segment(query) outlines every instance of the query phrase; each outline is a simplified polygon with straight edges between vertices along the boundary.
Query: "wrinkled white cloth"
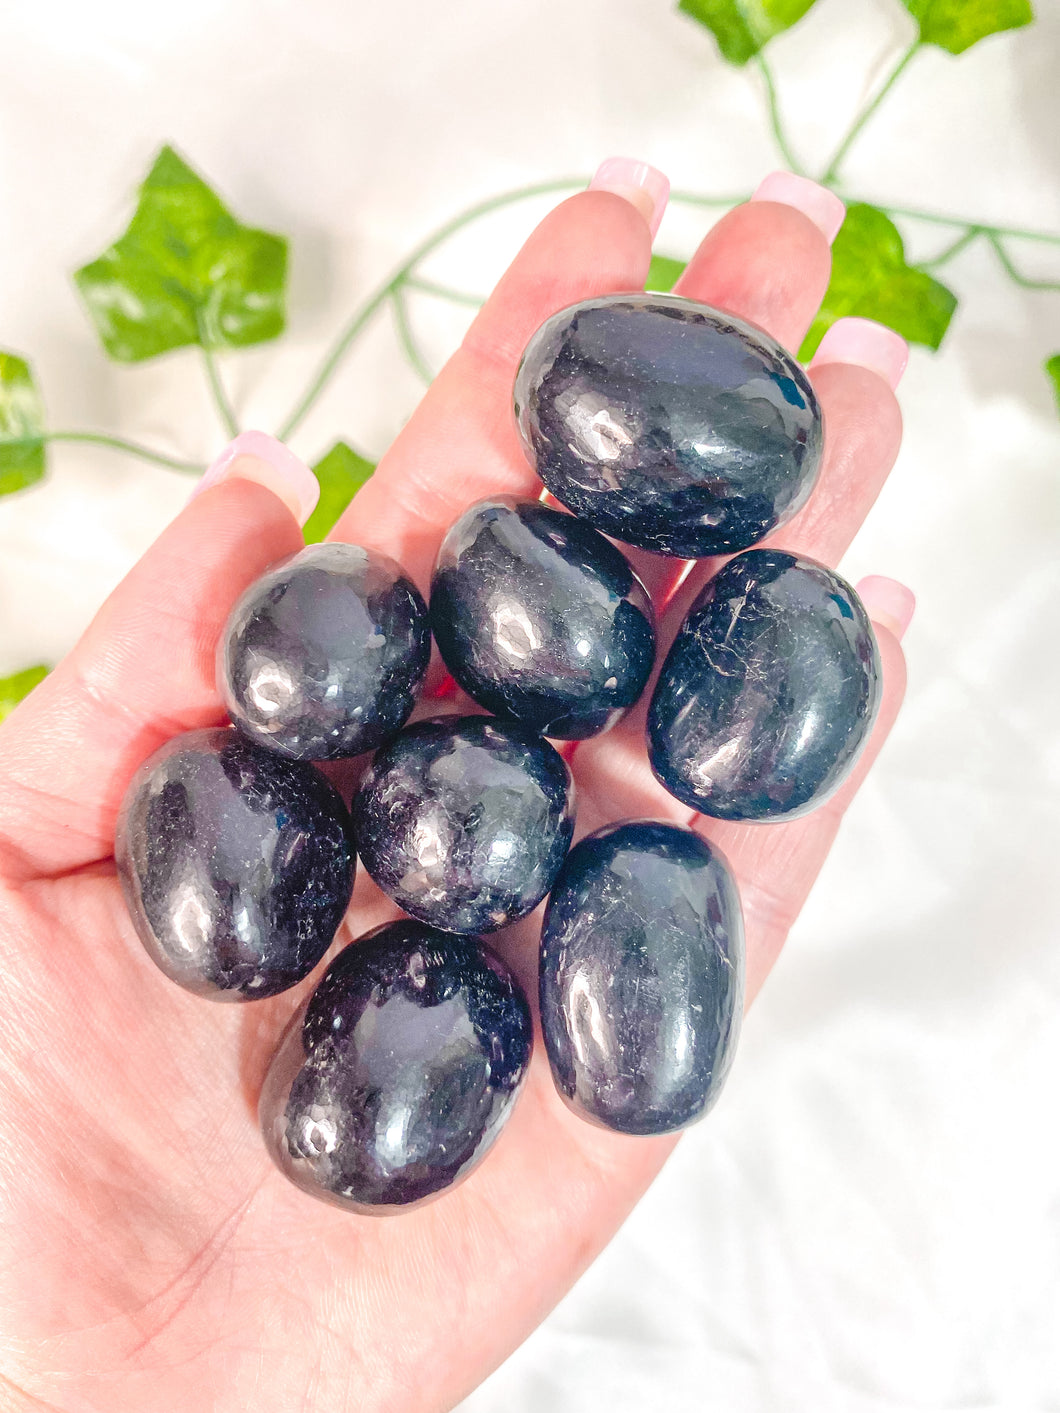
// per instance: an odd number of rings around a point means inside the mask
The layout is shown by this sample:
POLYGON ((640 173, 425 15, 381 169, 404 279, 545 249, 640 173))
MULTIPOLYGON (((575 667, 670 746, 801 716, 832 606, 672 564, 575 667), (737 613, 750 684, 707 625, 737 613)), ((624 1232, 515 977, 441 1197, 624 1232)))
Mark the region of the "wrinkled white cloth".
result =
MULTIPOLYGON (((942 355, 914 350, 901 392, 908 433, 898 468, 843 567, 898 576, 917 592, 907 708, 754 1012, 726 1093, 714 1115, 690 1135, 621 1234, 545 1325, 466 1403, 466 1413, 789 1413, 904 1413, 973 1408, 982 1413, 1060 1409, 1060 961, 1056 898, 1060 757, 1060 423, 1039 365, 1060 343, 1057 296, 1014 289, 985 247, 966 251, 944 274, 963 299, 942 355)), ((206 459, 222 441, 193 353, 123 369, 102 358, 67 275, 124 227, 130 193, 159 143, 172 139, 249 221, 292 236, 291 335, 280 345, 221 360, 245 425, 276 426, 347 310, 414 242, 462 206, 502 188, 585 170, 616 151, 655 162, 681 187, 739 193, 775 165, 754 74, 722 66, 707 35, 656 0, 526 0, 525 4, 269 0, 185 0, 178 6, 42 0, 4 9, 0 47, 0 345, 32 357, 55 426, 101 427, 206 459)), ((1056 93, 1060 6, 1040 0, 1038 29, 988 41, 960 60, 925 51, 850 155, 850 191, 899 203, 1060 230, 1060 134, 1056 93)), ((189 492, 183 479, 106 452, 56 448, 46 485, 0 502, 0 674, 60 653, 189 492)), ((772 50, 796 147, 820 167, 867 89, 910 37, 908 18, 893 0, 825 0, 772 50)), ((348 361, 293 446, 311 460, 341 434, 377 454, 397 431, 419 392, 382 318, 348 361)), ((541 208, 530 204, 470 231, 435 260, 431 272, 473 291, 501 268, 541 208)), ((436 365, 457 337, 467 314, 421 299, 412 317, 436 365)), ((673 209, 657 248, 687 254, 701 218, 673 209)), ((1060 271, 1060 250, 1012 246, 1028 274, 1060 271)), ((915 256, 943 248, 945 230, 906 224, 915 256)))

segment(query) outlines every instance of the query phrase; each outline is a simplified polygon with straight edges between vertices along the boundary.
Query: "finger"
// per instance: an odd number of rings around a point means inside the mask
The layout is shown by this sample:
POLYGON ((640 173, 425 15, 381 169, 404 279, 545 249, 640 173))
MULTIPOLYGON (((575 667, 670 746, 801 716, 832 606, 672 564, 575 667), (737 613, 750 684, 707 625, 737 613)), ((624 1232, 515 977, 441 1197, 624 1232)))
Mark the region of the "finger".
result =
MULTIPOLYGON (((762 544, 806 556, 834 567, 839 563, 877 498, 895 462, 902 438, 902 418, 894 390, 874 365, 836 360, 835 351, 846 353, 844 321, 839 321, 832 330, 836 337, 825 351, 825 361, 815 360, 809 368, 822 409, 826 431, 820 476, 809 501, 790 522, 773 532, 762 544)), ((721 560, 705 560, 694 566, 683 578, 667 607, 661 637, 668 643, 694 598, 719 567, 721 560)), ((877 324, 880 345, 906 347, 900 336, 877 324)))
MULTIPOLYGON (((883 694, 879 713, 869 740, 849 778, 835 795, 812 813, 786 824, 762 825, 733 824, 696 815, 692 826, 722 850, 732 867, 740 889, 746 924, 747 998, 752 1001, 777 958, 794 921, 799 914, 831 848, 844 815, 888 737, 900 709, 906 686, 905 662, 893 621, 883 622, 870 597, 867 580, 861 586, 872 613, 883 666, 883 694)), ((908 595, 910 617, 913 596, 890 580, 875 580, 908 595)))
MULTIPOLYGON (((902 435, 901 412, 888 378, 899 376, 905 342, 881 324, 855 330, 853 343, 846 338, 845 319, 832 328, 810 368, 825 417, 826 434, 821 476, 810 501, 789 524, 780 528, 765 543, 836 566, 877 498, 897 455, 902 435), (866 360, 864 366, 838 360, 853 353, 866 360)), ((693 601, 722 562, 706 560, 690 566, 671 591, 661 618, 655 672, 638 705, 611 733, 578 746, 578 763, 595 771, 609 771, 623 778, 625 788, 638 790, 643 808, 672 810, 672 802, 653 777, 642 745, 651 694, 670 646, 693 601)))
MULTIPOLYGON (((831 267, 830 245, 844 217, 844 205, 834 194, 810 180, 776 172, 762 182, 751 200, 731 210, 707 233, 679 280, 675 292, 750 321, 791 350, 798 349, 827 289, 831 267)), ((633 550, 629 556, 660 610, 690 572, 688 565, 633 550)))
POLYGON ((831 271, 830 246, 843 220, 844 208, 840 199, 813 181, 776 172, 761 183, 752 200, 732 209, 707 233, 679 280, 675 292, 732 313, 762 328, 788 349, 797 350, 824 296, 831 271))
POLYGON ((302 517, 311 507, 313 476, 281 446, 261 434, 246 434, 225 453, 210 474, 215 480, 190 502, 110 596, 75 649, 0 728, 0 863, 9 874, 59 873, 111 856, 118 806, 127 783, 140 763, 170 736, 224 719, 213 672, 216 644, 226 616, 239 593, 270 564, 301 547, 302 539, 292 508, 302 517))
POLYGON ((537 495, 540 484, 521 447, 512 412, 513 385, 519 358, 532 333, 554 312, 574 302, 600 294, 642 288, 650 260, 651 232, 643 211, 624 196, 598 189, 575 195, 551 212, 531 235, 469 331, 461 347, 440 372, 411 419, 333 530, 333 537, 372 545, 398 559, 423 590, 427 588, 438 543, 452 522, 472 503, 490 494, 537 495))

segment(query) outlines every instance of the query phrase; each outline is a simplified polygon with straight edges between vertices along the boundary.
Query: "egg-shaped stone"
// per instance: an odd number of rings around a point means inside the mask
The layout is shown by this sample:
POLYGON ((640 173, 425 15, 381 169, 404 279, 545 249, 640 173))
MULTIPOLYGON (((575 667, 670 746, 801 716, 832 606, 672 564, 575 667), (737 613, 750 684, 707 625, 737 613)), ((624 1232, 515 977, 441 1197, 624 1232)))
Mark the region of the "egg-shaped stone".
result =
POLYGON ((442 543, 433 577, 430 608, 434 637, 454 679, 476 702, 502 717, 519 721, 547 736, 563 739, 589 738, 608 729, 636 702, 646 685, 654 659, 654 618, 647 593, 621 551, 590 526, 570 515, 537 502, 497 496, 474 505, 453 525, 442 543))
POLYGON ((268 1151, 285 1175, 301 1189, 328 1202, 370 1215, 398 1212, 440 1194, 465 1177, 484 1157, 511 1111, 525 1076, 532 1048, 532 1024, 526 998, 502 961, 477 939, 442 933, 416 922, 398 921, 375 930, 341 952, 290 1026, 267 1074, 258 1109, 268 1151))
POLYGON ((540 478, 556 498, 603 533, 651 551, 690 559, 748 548, 793 515, 806 501, 819 470, 823 424, 817 398, 800 364, 765 332, 734 316, 677 296, 639 293, 597 297, 558 312, 535 333, 524 354, 515 383, 515 410, 525 449, 540 478))
POLYGON ((657 778, 679 800, 702 813, 726 820, 787 820, 809 812, 829 797, 847 776, 870 733, 881 696, 881 660, 869 617, 853 589, 834 571, 815 561, 778 550, 758 549, 734 557, 708 583, 693 604, 664 663, 650 705, 648 725, 649 758, 657 778))
POLYGON ((363 864, 378 886, 407 913, 433 926, 457 933, 490 932, 530 912, 547 894, 570 845, 574 820, 574 785, 562 756, 544 739, 523 725, 481 715, 425 720, 408 727, 375 755, 352 803, 356 841, 363 864))
POLYGON ((717 1098, 732 1063, 743 1011, 744 961, 742 916, 737 888, 722 854, 688 829, 646 820, 612 825, 584 838, 571 850, 555 884, 546 910, 540 957, 540 1008, 544 1041, 557 1089, 574 1111, 590 1121, 631 1135, 661 1134, 685 1127, 704 1115, 717 1098))
POLYGON ((286 760, 249 742, 231 729, 206 729, 175 737, 147 760, 132 779, 120 808, 116 844, 118 870, 132 922, 148 953, 165 974, 189 991, 216 1000, 252 1000, 280 993, 303 979, 319 962, 333 940, 350 901, 355 865, 351 823, 340 795, 314 766, 286 760))
POLYGON ((319 760, 349 757, 377 747, 407 721, 429 661, 430 633, 426 604, 400 566, 384 555, 350 543, 313 544, 273 567, 247 588, 230 613, 218 647, 218 685, 234 725, 252 740, 294 760, 319 760))

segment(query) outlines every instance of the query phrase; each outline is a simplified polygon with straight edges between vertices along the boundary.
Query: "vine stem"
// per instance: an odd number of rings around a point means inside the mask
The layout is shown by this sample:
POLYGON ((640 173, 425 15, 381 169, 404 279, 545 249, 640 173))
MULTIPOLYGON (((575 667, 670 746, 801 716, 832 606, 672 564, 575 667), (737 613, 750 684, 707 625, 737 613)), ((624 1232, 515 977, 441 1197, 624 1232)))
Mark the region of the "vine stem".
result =
POLYGON ((1022 288, 1036 290, 1045 290, 1060 291, 1060 281, 1042 280, 1028 277, 1024 275, 1015 267, 1003 245, 1001 240, 996 234, 990 233, 987 237, 1002 267, 1013 282, 1022 288))
POLYGON ((820 179, 822 184, 831 185, 837 180, 839 169, 849 150, 863 129, 921 47, 919 38, 909 46, 876 94, 858 115, 837 148, 820 179))
POLYGON ((407 359, 420 378, 429 386, 434 376, 417 342, 409 320, 408 311, 402 288, 398 287, 391 292, 391 301, 396 330, 399 341, 407 359))
POLYGON ((277 432, 278 439, 287 440, 301 424, 321 394, 354 341, 368 322, 405 282, 421 261, 446 241, 470 223, 507 206, 533 197, 586 186, 585 178, 572 178, 540 183, 512 190, 487 199, 465 209, 420 242, 396 270, 361 303, 324 356, 305 391, 277 432))
POLYGON ((958 254, 975 240, 984 234, 982 227, 970 223, 968 228, 953 242, 933 258, 919 262, 918 268, 922 270, 928 270, 940 267, 950 261, 958 254))
POLYGON ((479 309, 485 302, 484 296, 474 294, 417 276, 409 275, 405 281, 406 287, 458 305, 479 309))
POLYGON ((756 56, 756 63, 765 86, 771 132, 782 157, 790 170, 797 175, 805 175, 805 170, 791 148, 780 112, 775 80, 772 70, 761 49, 756 56))
POLYGON ((150 463, 186 474, 202 474, 206 468, 204 464, 169 456, 134 441, 108 434, 85 431, 72 430, 68 431, 46 431, 35 441, 96 445, 119 451, 150 463))
POLYGON ((230 439, 235 438, 239 433, 240 429, 222 380, 215 358, 206 338, 203 321, 200 313, 196 310, 196 316, 199 332, 199 347, 207 380, 215 406, 223 426, 230 439))
MULTIPOLYGON (((1028 228, 1004 226, 982 221, 971 221, 966 218, 953 216, 918 208, 910 208, 873 203, 890 216, 898 216, 951 227, 968 229, 974 227, 979 233, 1049 243, 1060 245, 1060 233, 1049 232, 1028 228)), ((846 201, 856 200, 840 190, 839 195, 846 201)))

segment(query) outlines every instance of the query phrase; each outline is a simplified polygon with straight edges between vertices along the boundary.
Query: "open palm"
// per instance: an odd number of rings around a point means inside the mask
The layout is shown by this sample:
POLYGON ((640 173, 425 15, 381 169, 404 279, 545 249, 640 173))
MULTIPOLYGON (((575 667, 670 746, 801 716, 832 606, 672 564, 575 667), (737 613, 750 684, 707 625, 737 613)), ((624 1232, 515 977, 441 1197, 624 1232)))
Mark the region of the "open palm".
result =
MULTIPOLYGON (((111 859, 116 811, 133 769, 167 737, 223 719, 213 680, 213 647, 230 604, 251 579, 302 542, 296 521, 273 492, 248 479, 229 479, 192 501, 112 596, 74 652, 0 729, 0 1406, 82 1413, 246 1413, 446 1409, 481 1380, 538 1322, 613 1233, 663 1162, 674 1140, 622 1138, 577 1121, 557 1099, 541 1052, 497 1148, 462 1187, 420 1210, 381 1220, 350 1215, 307 1199, 271 1168, 256 1125, 256 1094, 276 1039, 307 988, 253 1006, 212 1006, 173 987, 149 962, 125 913, 111 859)), ((642 287, 650 257, 650 230, 636 207, 618 195, 592 190, 563 203, 538 228, 374 476, 340 522, 335 535, 387 551, 425 588, 441 534, 467 505, 490 492, 537 493, 517 441, 509 405, 516 361, 531 332, 554 310, 587 296, 642 287)), ((828 282, 829 244, 808 217, 791 207, 761 200, 735 209, 710 232, 683 278, 682 293, 727 308, 797 347, 828 282)), ((813 372, 828 429, 825 465, 815 497, 776 542, 834 564, 863 519, 892 463, 901 430, 896 404, 884 379, 865 367, 823 360, 813 372)), ((857 778, 819 812, 790 825, 747 827, 698 822, 734 864, 745 904, 750 996, 768 971, 825 855, 857 778)), ((644 758, 642 711, 575 754, 581 830, 633 815, 688 822, 688 812, 653 783, 644 758)), ((859 779, 894 719, 904 680, 896 637, 881 629, 886 698, 859 779)), ((355 937, 395 911, 362 874, 343 933, 355 937)), ((532 984, 535 937, 528 926, 500 934, 496 944, 532 984)), ((661 634, 671 631, 707 565, 671 595, 661 634)), ((662 605, 673 562, 637 561, 662 605)))

